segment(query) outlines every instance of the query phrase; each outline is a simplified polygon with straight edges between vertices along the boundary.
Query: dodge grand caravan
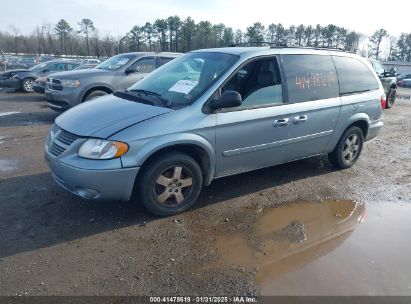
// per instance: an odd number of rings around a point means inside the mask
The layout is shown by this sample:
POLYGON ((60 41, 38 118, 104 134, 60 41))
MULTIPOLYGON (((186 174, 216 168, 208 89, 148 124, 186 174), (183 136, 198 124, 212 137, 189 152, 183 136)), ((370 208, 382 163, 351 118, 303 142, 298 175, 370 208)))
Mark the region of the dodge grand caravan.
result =
POLYGON ((60 115, 49 132, 45 145, 46 158, 55 181, 68 191, 87 199, 129 200, 134 191, 138 200, 151 212, 162 216, 175 214, 186 210, 195 203, 203 186, 209 185, 213 179, 313 156, 328 154, 330 161, 339 168, 349 168, 355 164, 361 153, 364 141, 374 138, 382 126, 381 115, 386 102, 383 88, 369 63, 356 55, 336 51, 302 48, 235 47, 201 50, 188 53, 163 66, 129 88, 77 106, 60 115))

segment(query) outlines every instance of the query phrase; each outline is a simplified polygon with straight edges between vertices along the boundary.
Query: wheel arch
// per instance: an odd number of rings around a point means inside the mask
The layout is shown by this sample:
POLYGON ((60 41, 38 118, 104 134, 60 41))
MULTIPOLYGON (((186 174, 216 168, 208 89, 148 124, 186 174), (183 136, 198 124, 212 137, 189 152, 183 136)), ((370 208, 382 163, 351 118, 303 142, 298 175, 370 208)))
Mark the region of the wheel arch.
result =
POLYGON ((326 153, 328 153, 334 150, 339 141, 341 137, 347 129, 353 126, 355 126, 359 127, 362 131, 364 136, 364 140, 366 140, 368 133, 369 127, 371 123, 371 121, 368 115, 364 113, 357 113, 349 118, 345 124, 341 127, 337 128, 338 129, 333 132, 335 132, 333 138, 329 144, 326 149, 326 153))
POLYGON ((113 89, 106 85, 95 85, 97 86, 93 86, 85 90, 85 91, 82 95, 81 99, 81 103, 84 102, 84 101, 91 92, 98 90, 103 91, 109 94, 113 93, 114 91, 113 89))
POLYGON ((144 167, 160 155, 170 152, 181 152, 193 158, 199 165, 203 174, 203 185, 206 186, 210 184, 214 176, 215 168, 215 156, 214 149, 210 143, 204 138, 198 135, 188 134, 190 138, 181 139, 172 141, 168 140, 169 141, 164 140, 151 143, 142 147, 139 150, 136 157, 141 168, 136 178, 137 178, 140 173, 144 171, 144 167))

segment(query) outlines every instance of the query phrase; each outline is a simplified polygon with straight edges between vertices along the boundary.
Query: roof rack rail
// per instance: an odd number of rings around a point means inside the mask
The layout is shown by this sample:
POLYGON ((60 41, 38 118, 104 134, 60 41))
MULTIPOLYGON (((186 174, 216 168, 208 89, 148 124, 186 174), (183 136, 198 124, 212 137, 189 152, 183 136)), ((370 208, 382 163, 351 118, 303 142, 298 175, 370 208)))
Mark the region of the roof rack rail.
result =
POLYGON ((234 44, 231 44, 230 47, 245 46, 253 46, 251 45, 263 46, 267 45, 271 48, 294 48, 305 49, 324 50, 330 50, 334 51, 349 52, 343 48, 329 47, 318 47, 298 46, 290 46, 286 44, 280 44, 272 42, 260 41, 249 41, 251 42, 246 42, 234 44))
POLYGON ((317 47, 299 46, 285 46, 285 48, 293 48, 306 49, 323 50, 329 50, 336 51, 347 52, 344 48, 326 47, 317 47))
POLYGON ((273 42, 261 41, 249 41, 251 42, 247 42, 237 43, 229 45, 229 47, 247 46, 255 45, 260 46, 269 45, 267 46, 276 47, 286 47, 286 44, 278 44, 273 42))

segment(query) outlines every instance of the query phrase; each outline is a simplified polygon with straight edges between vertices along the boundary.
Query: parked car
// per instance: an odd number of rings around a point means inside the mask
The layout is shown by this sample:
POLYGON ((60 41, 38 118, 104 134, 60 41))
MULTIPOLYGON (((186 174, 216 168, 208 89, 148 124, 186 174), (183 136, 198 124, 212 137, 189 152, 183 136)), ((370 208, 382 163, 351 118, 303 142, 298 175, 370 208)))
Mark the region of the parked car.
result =
POLYGON ((83 64, 74 69, 75 70, 81 70, 94 68, 99 64, 83 64))
POLYGON ((59 111, 63 111, 81 103, 111 93, 120 89, 125 89, 138 81, 165 63, 168 62, 181 55, 178 53, 149 53, 136 52, 117 55, 105 61, 97 66, 93 69, 77 70, 69 72, 56 73, 49 77, 47 86, 45 92, 49 107, 54 110, 59 111))
POLYGON ((301 48, 231 48, 201 50, 188 53, 160 68, 129 88, 77 106, 57 117, 54 126, 50 129, 45 145, 45 154, 55 181, 68 191, 87 199, 129 200, 132 192, 152 213, 163 216, 183 212, 195 203, 203 186, 209 185, 214 179, 313 156, 328 154, 331 162, 338 168, 350 168, 360 158, 364 142, 375 137, 383 125, 381 118, 386 101, 383 87, 369 63, 357 55, 336 51, 301 48))
POLYGON ((402 73, 404 74, 397 75, 396 79, 397 81, 397 83, 402 80, 407 79, 411 79, 411 73, 402 73))
POLYGON ((397 81, 395 71, 386 71, 382 65, 380 61, 373 59, 369 59, 369 61, 379 77, 384 89, 386 96, 387 96, 386 101, 386 108, 390 108, 394 105, 396 97, 397 81))
POLYGON ((29 93, 34 91, 33 87, 35 79, 46 76, 51 73, 59 71, 68 71, 73 69, 80 64, 74 61, 68 61, 56 60, 54 61, 49 61, 32 67, 28 69, 23 69, 9 70, 1 74, 0 75, 0 87, 23 91, 29 93))
POLYGON ((37 78, 34 82, 33 86, 33 90, 37 93, 44 94, 47 82, 47 77, 45 76, 43 77, 37 78))
POLYGON ((404 80, 400 80, 398 83, 398 86, 407 88, 411 88, 411 79, 402 79, 404 80))
POLYGON ((84 59, 80 62, 84 65, 87 64, 93 64, 97 65, 101 63, 102 61, 98 59, 90 58, 92 59, 84 59))

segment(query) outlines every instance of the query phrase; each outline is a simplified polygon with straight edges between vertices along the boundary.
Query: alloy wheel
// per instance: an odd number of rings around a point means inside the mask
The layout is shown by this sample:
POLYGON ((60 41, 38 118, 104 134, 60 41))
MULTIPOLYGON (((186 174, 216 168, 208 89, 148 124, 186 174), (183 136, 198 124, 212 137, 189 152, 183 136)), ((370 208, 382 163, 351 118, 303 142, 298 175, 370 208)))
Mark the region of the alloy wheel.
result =
POLYGON ((358 153, 359 149, 359 139, 357 135, 355 134, 351 134, 346 140, 344 146, 342 155, 343 155, 344 160, 348 163, 352 162, 356 157, 358 153))
POLYGON ((154 196, 158 203, 169 207, 173 207, 182 204, 190 193, 192 189, 193 183, 193 176, 190 170, 183 166, 173 166, 163 171, 157 178, 154 185, 153 190, 154 196))
POLYGON ((24 82, 23 85, 26 92, 32 92, 35 90, 33 89, 34 81, 32 80, 28 80, 24 82))

